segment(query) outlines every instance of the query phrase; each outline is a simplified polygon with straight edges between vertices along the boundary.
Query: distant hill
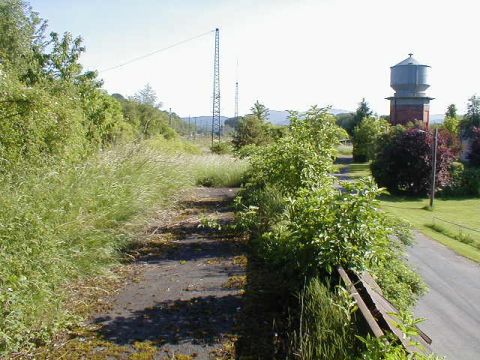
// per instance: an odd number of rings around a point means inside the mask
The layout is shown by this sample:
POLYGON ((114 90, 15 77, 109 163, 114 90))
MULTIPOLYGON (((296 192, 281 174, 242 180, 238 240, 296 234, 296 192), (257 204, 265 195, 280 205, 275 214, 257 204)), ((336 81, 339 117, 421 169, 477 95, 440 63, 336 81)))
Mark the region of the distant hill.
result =
MULTIPOLYGON (((290 123, 288 119, 289 114, 288 111, 269 110, 269 114, 268 121, 276 125, 289 125, 290 123)), ((201 116, 191 117, 192 123, 196 117, 197 120, 197 125, 211 123, 212 118, 211 114, 207 116, 201 116)), ((349 113, 353 111, 341 109, 332 108, 330 112, 335 115, 342 113, 349 113)), ((221 116, 221 121, 223 122, 230 117, 221 116)), ((185 121, 188 121, 188 117, 181 118, 185 121)))
MULTIPOLYGON (((210 122, 212 121, 212 115, 208 115, 206 116, 191 116, 190 118, 193 123, 194 119, 196 119, 197 123, 201 123, 210 122)), ((221 116, 220 118, 223 123, 224 121, 229 118, 225 116, 221 116)), ((184 121, 188 121, 189 118, 188 117, 184 117, 182 118, 184 121)))
POLYGON ((430 122, 433 123, 443 123, 445 116, 444 114, 433 114, 431 115, 430 116, 430 122))
MULTIPOLYGON (((269 110, 269 114, 268 121, 275 125, 289 125, 290 123, 288 119, 289 114, 288 111, 273 110, 269 110)), ((212 115, 191 117, 192 124, 195 117, 197 120, 197 125, 201 126, 205 126, 211 123, 212 118, 212 115)), ((431 114, 430 117, 430 123, 443 123, 444 119, 444 114, 431 114)), ((355 111, 333 108, 329 111, 334 115, 342 114, 345 113, 351 113, 355 111)), ((230 117, 221 116, 222 123, 230 117)), ((183 120, 188 122, 188 117, 184 117, 183 120)))
MULTIPOLYGON (((269 110, 270 115, 269 115, 268 119, 272 124, 279 125, 289 125, 290 123, 288 119, 289 114, 287 111, 269 110)), ((331 114, 336 115, 342 113, 349 113, 352 111, 342 109, 338 109, 332 108, 330 111, 331 114)))

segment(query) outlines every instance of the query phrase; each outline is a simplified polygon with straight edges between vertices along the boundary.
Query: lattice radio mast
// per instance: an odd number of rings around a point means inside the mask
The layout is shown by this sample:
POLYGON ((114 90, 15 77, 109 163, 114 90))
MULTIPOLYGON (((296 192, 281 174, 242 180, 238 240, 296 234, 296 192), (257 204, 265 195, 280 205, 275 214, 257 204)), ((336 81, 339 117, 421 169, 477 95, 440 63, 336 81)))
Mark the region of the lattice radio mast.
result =
POLYGON ((237 121, 238 119, 238 111, 239 93, 238 81, 237 79, 235 86, 235 112, 234 117, 237 121))
POLYGON ((238 77, 238 60, 237 58, 236 70, 236 74, 235 93, 235 106, 234 111, 235 109, 234 117, 237 121, 238 119, 238 112, 239 96, 238 77))
POLYGON ((220 115, 220 90, 219 57, 219 30, 217 27, 215 30, 215 44, 214 67, 213 95, 213 101, 212 124, 212 146, 216 137, 220 141, 222 127, 220 115))

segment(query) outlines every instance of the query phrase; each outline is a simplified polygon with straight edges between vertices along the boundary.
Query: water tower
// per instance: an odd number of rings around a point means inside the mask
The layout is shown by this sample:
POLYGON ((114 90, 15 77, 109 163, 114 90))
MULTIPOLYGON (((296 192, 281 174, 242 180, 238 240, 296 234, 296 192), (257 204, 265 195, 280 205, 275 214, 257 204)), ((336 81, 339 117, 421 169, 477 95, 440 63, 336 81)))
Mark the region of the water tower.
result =
POLYGON ((428 128, 429 122, 429 103, 433 98, 427 96, 426 91, 429 87, 428 74, 429 76, 430 66, 422 64, 412 57, 413 54, 409 54, 409 57, 396 65, 391 67, 391 76, 390 85, 395 91, 394 96, 386 98, 390 101, 390 120, 392 124, 405 124, 416 120, 423 121, 428 128))

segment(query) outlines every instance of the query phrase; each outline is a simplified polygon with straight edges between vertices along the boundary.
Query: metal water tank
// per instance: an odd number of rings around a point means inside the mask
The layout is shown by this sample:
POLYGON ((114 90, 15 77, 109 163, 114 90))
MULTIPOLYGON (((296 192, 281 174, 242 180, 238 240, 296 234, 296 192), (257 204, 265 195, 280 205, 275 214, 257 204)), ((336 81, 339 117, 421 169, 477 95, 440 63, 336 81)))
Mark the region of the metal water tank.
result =
POLYGON ((395 97, 421 97, 425 96, 425 92, 429 86, 429 76, 430 66, 422 64, 412 57, 413 54, 409 54, 409 57, 396 65, 391 67, 391 78, 390 85, 395 91, 395 97))

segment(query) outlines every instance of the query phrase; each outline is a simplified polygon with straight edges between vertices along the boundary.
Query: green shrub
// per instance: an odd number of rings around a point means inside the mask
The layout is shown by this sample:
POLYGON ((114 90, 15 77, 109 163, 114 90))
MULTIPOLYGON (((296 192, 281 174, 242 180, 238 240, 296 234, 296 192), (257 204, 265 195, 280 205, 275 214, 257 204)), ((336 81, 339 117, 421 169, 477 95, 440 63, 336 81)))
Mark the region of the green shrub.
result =
POLYGON ((480 167, 465 166, 461 163, 454 163, 451 168, 452 180, 451 184, 450 184, 441 192, 447 195, 460 196, 480 196, 480 167))
POLYGON ((359 125, 355 127, 352 138, 353 148, 353 160, 356 162, 367 162, 373 159, 378 150, 381 136, 389 132, 390 126, 389 122, 383 119, 378 119, 371 117, 369 117, 362 120, 359 125))
POLYGON ((324 182, 326 187, 334 182, 330 174, 333 168, 332 160, 335 156, 339 138, 338 128, 332 115, 328 114, 327 109, 319 109, 314 107, 306 113, 304 119, 294 112, 290 118, 291 122, 290 132, 276 142, 259 148, 250 159, 251 168, 248 174, 249 183, 246 188, 262 188, 268 185, 275 187, 283 196, 294 195, 300 188, 312 188, 321 186, 324 182))
POLYGON ((238 199, 240 225, 247 226, 252 233, 251 244, 255 254, 265 265, 269 272, 278 278, 275 293, 280 302, 290 304, 291 295, 301 291, 301 283, 311 284, 304 295, 303 306, 290 308, 295 319, 300 318, 301 330, 296 331, 290 356, 305 359, 335 359, 354 358, 359 349, 354 347, 352 323, 349 317, 348 301, 341 303, 337 291, 318 283, 336 277, 335 269, 339 265, 357 271, 368 270, 384 289, 385 296, 402 310, 411 307, 425 288, 420 278, 404 263, 405 245, 409 243, 408 229, 378 209, 377 197, 381 192, 371 178, 341 183, 342 189, 336 187, 331 173, 339 139, 335 119, 321 110, 312 108, 303 119, 292 115, 291 131, 275 143, 259 147, 250 158, 251 167, 247 174, 247 182, 238 199))
POLYGON ((221 155, 230 154, 232 153, 233 149, 231 144, 227 142, 217 141, 210 147, 211 152, 215 154, 221 155))

